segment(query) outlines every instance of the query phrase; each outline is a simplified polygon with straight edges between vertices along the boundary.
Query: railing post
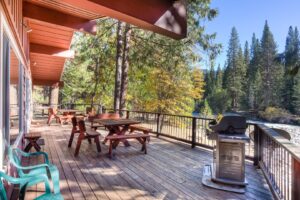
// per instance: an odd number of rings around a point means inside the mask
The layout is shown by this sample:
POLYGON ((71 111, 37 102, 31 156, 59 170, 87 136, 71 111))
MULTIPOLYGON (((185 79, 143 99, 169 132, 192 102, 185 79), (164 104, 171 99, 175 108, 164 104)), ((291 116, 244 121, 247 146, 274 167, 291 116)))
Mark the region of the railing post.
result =
POLYGON ((256 124, 254 127, 254 163, 253 161, 254 166, 260 167, 259 166, 259 162, 261 159, 262 141, 262 136, 261 131, 260 131, 258 126, 256 124))
POLYGON ((157 130, 156 128, 157 132, 156 130, 157 134, 157 139, 159 136, 159 131, 160 117, 160 113, 157 113, 157 130))
POLYGON ((126 110, 126 119, 130 119, 129 118, 130 113, 129 110, 126 110))
POLYGON ((296 158, 292 158, 292 200, 299 200, 300 198, 300 163, 296 158))
POLYGON ((192 142, 191 147, 194 148, 196 144, 196 132, 197 122, 195 117, 193 117, 192 120, 192 142))

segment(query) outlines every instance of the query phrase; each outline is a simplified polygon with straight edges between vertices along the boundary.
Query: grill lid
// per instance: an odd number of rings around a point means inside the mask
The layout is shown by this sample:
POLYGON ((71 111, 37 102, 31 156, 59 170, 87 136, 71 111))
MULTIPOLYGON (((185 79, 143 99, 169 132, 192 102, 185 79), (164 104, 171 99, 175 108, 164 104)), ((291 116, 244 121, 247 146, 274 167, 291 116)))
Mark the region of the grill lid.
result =
POLYGON ((214 123, 210 124, 210 129, 215 132, 222 133, 239 133, 241 134, 245 132, 247 127, 246 118, 237 114, 235 114, 229 113, 231 114, 226 114, 221 118, 217 121, 219 122, 215 121, 214 123))

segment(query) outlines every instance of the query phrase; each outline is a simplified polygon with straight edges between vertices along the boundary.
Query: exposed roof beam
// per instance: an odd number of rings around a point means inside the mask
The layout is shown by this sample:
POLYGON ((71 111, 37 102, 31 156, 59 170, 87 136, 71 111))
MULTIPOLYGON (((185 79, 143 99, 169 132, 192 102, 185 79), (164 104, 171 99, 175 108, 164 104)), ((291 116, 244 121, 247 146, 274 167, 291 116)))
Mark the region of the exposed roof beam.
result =
POLYGON ((186 37, 187 31, 187 25, 186 0, 121 0, 123 1, 117 0, 60 0, 66 3, 75 7, 79 7, 86 10, 103 15, 118 19, 125 22, 165 35, 171 37, 175 39, 181 39, 186 37))
POLYGON ((30 52, 32 53, 36 53, 40 54, 49 55, 57 57, 68 58, 74 58, 74 51, 67 49, 65 49, 57 47, 42 45, 40 44, 30 43, 30 52))
POLYGON ((96 33, 96 21, 92 21, 78 17, 70 15, 54 10, 36 5, 28 2, 24 2, 23 11, 23 16, 29 19, 40 21, 43 21, 48 23, 65 27, 75 30, 89 33, 94 34, 96 33))
POLYGON ((48 86, 52 86, 56 84, 58 84, 59 87, 63 87, 64 86, 64 82, 63 81, 51 80, 35 79, 33 79, 33 85, 39 85, 48 86))

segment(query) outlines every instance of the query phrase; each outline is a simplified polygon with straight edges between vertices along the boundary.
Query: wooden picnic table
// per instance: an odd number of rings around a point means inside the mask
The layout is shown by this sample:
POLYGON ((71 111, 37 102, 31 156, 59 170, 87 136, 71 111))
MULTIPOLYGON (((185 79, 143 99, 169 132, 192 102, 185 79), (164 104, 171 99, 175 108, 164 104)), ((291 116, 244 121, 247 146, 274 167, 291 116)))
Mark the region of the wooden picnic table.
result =
MULTIPOLYGON (((106 127, 109 131, 108 136, 115 135, 113 134, 121 135, 125 135, 128 130, 130 125, 138 124, 142 122, 134 120, 128 119, 94 119, 94 123, 98 123, 101 124, 106 127)), ((131 145, 129 143, 126 139, 122 140, 122 141, 126 147, 131 145)), ((105 144, 107 140, 106 138, 103 143, 105 144)), ((117 146, 117 145, 113 147, 116 148, 117 146)))
POLYGON ((59 109, 58 111, 61 113, 63 113, 63 115, 75 115, 76 113, 81 112, 80 110, 70 109, 59 109))
POLYGON ((25 134, 24 138, 28 141, 28 143, 24 150, 25 152, 29 152, 32 147, 33 147, 37 150, 35 151, 40 151, 41 149, 41 148, 37 142, 41 137, 41 133, 39 132, 33 132, 31 133, 25 134))

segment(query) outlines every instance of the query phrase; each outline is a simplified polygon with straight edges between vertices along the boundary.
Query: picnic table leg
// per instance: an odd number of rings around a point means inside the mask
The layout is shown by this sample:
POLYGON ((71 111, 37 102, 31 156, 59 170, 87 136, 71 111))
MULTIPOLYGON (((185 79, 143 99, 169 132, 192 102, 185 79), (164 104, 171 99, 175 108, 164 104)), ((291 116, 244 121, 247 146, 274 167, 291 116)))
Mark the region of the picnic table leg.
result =
POLYGON ((37 144, 37 140, 33 142, 33 147, 37 150, 35 151, 40 151, 41 149, 41 147, 37 144))
POLYGON ((108 155, 111 159, 112 157, 112 146, 113 144, 111 139, 109 142, 109 151, 108 155))
POLYGON ((79 136, 76 147, 75 152, 75 156, 79 156, 78 155, 80 148, 83 138, 82 138, 79 136))
POLYGON ((51 114, 48 118, 47 123, 50 127, 50 124, 54 116, 52 115, 51 114))
POLYGON ((69 140, 68 147, 70 148, 72 144, 74 137, 74 133, 75 135, 74 130, 72 130, 71 135, 69 140))
POLYGON ((99 136, 97 136, 94 140, 96 144, 97 150, 99 152, 101 152, 101 148, 99 138, 99 136))
POLYGON ((24 150, 25 152, 29 152, 29 150, 30 150, 32 146, 31 142, 29 142, 25 148, 24 150))

